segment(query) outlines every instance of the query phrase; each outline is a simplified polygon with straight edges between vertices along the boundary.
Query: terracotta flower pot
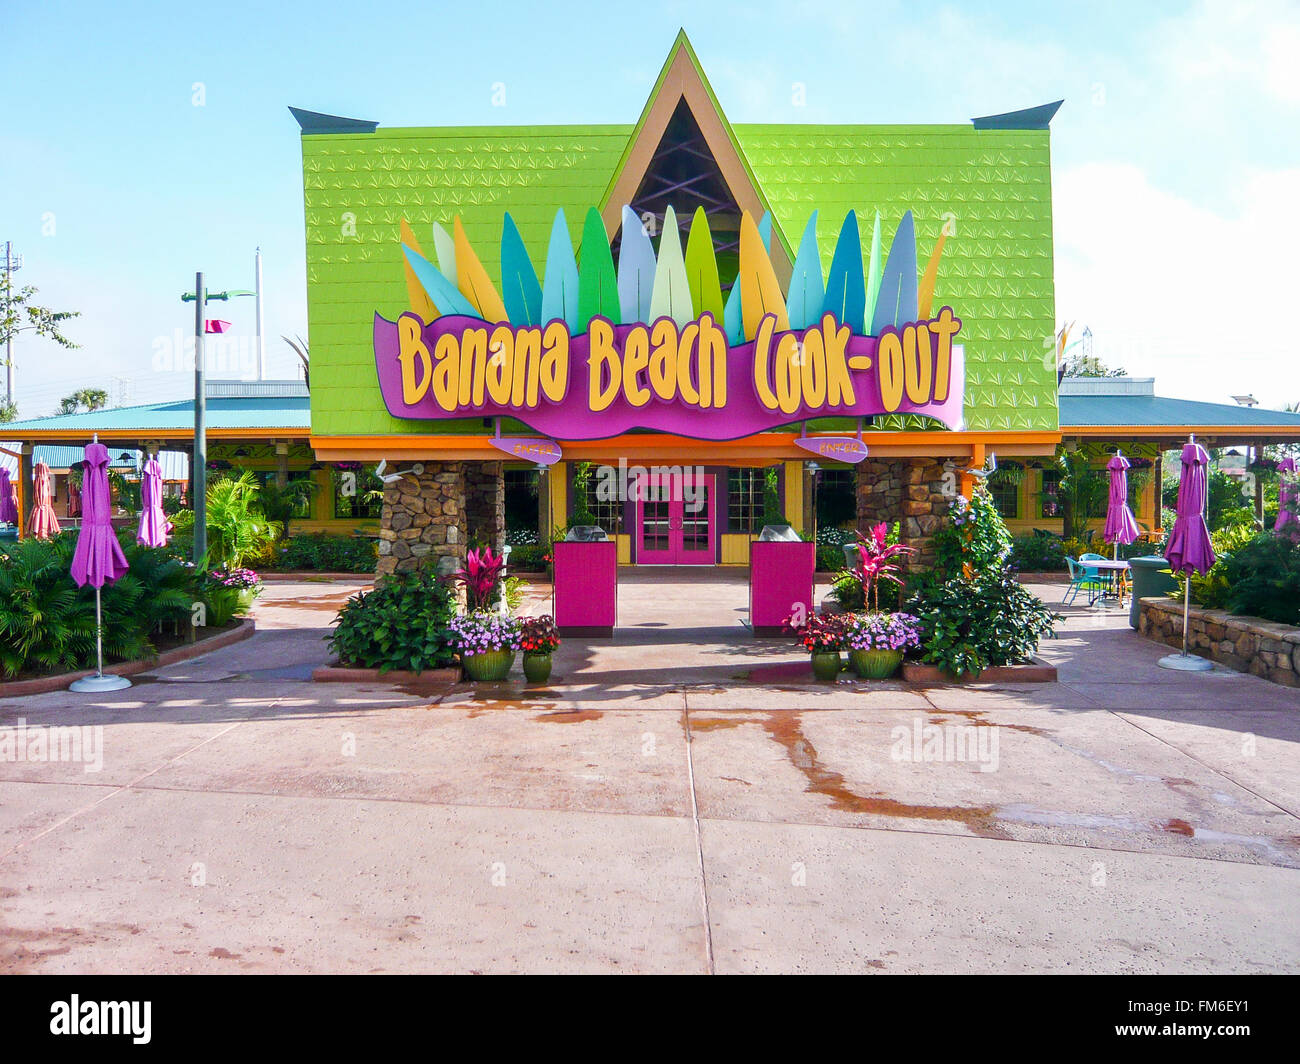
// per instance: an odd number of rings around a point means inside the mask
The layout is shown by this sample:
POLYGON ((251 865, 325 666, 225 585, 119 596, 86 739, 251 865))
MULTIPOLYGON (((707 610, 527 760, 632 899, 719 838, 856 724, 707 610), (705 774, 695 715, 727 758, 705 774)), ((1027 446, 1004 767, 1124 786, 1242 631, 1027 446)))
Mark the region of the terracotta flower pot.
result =
POLYGON ((835 651, 826 652, 812 652, 811 657, 812 670, 816 679, 820 681, 835 681, 842 667, 841 655, 835 651))
POLYGON ((508 676, 514 661, 515 654, 514 650, 501 650, 465 656, 462 661, 463 668, 469 679, 479 682, 494 682, 503 680, 508 676))
POLYGON ((855 650, 849 652, 850 666, 858 676, 868 679, 884 679, 893 675, 901 665, 904 655, 903 650, 879 649, 855 650))
POLYGON ((531 654, 525 653, 523 657, 523 669, 526 679, 531 683, 544 683, 548 681, 552 670, 552 654, 531 654))

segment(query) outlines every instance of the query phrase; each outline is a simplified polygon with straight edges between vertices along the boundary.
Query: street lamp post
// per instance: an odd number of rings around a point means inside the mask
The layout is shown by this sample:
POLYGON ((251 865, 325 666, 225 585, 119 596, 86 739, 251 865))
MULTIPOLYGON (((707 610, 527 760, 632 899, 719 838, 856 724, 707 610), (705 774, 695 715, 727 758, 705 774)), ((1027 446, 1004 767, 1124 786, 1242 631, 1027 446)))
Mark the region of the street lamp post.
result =
POLYGON ((207 300, 226 300, 238 296, 252 296, 253 292, 242 290, 208 293, 204 287, 203 272, 197 272, 194 293, 182 293, 182 301, 195 301, 195 386, 194 409, 194 441, 191 468, 194 520, 193 560, 196 566, 200 564, 207 552, 206 505, 206 472, 207 456, 205 423, 206 419, 206 393, 204 343, 206 328, 205 314, 207 300))

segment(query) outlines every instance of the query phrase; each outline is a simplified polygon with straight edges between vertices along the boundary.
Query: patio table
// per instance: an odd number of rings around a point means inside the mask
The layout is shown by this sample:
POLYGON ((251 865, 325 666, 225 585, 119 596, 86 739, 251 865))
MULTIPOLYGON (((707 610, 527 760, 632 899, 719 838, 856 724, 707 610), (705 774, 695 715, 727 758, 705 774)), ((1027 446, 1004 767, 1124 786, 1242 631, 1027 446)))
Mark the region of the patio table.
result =
MULTIPOLYGON (((1109 575, 1115 595, 1122 607, 1128 584, 1128 574, 1131 566, 1127 560, 1102 560, 1090 559, 1086 561, 1080 561, 1080 565, 1095 570, 1100 574, 1109 575)), ((1104 590, 1095 597, 1090 599, 1090 606, 1106 596, 1104 590)))

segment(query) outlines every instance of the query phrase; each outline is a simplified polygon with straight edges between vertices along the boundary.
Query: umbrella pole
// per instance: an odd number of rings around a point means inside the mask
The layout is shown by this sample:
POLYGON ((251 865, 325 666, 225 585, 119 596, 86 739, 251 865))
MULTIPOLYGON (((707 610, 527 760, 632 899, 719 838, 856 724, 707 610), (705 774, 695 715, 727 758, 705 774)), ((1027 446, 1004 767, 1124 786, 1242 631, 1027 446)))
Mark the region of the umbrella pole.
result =
POLYGON ((101 588, 96 587, 96 623, 97 677, 102 677, 102 623, 101 600, 101 588))
POLYGON ((1182 656, 1188 657, 1188 639, 1189 617, 1190 593, 1190 573, 1185 574, 1185 595, 1182 640, 1182 656))

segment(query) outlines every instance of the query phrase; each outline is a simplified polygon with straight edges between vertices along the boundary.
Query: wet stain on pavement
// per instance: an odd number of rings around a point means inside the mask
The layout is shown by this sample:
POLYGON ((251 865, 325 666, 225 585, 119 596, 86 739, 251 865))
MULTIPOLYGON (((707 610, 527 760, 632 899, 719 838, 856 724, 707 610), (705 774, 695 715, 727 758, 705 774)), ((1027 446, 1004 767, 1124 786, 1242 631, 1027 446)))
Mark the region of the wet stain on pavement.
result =
POLYGON ((562 710, 543 713, 534 719, 541 722, 554 723, 579 723, 601 719, 604 715, 603 711, 589 710, 562 710))
POLYGON ((772 712, 761 723, 767 734, 784 748, 792 764, 802 772, 807 780, 806 791, 831 798, 831 808, 854 813, 918 820, 962 823, 977 837, 1007 839, 1011 837, 996 822, 996 810, 990 806, 937 806, 906 803, 880 795, 861 795, 850 790, 842 774, 827 768, 820 762, 816 749, 802 732, 801 713, 772 712))

